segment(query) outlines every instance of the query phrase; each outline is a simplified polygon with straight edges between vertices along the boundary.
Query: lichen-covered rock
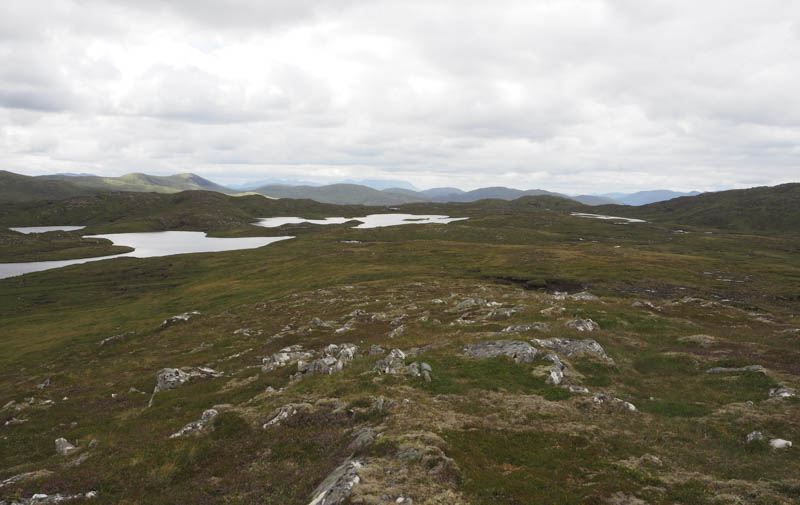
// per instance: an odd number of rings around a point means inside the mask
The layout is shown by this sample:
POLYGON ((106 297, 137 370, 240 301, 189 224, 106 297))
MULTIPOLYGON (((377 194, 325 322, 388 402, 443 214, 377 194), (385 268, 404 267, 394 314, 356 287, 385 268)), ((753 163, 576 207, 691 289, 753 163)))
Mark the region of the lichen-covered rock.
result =
POLYGON ((199 311, 191 311, 185 313, 173 316, 164 320, 160 326, 160 329, 163 329, 178 323, 186 322, 195 317, 201 314, 199 311))
POLYGON ((267 429, 271 426, 277 425, 281 422, 297 414, 298 410, 298 405, 292 404, 288 404, 281 407, 275 411, 269 416, 269 420, 262 426, 263 429, 267 429))
POLYGON ((769 445, 774 449, 787 449, 792 447, 792 442, 784 439, 777 438, 769 440, 769 445))
POLYGON ((311 358, 315 355, 313 352, 305 350, 301 345, 293 345, 284 348, 270 356, 262 359, 262 372, 269 372, 275 369, 300 360, 306 360, 311 358))
POLYGON ((577 301, 594 301, 599 300, 599 297, 590 293, 586 291, 581 291, 583 292, 576 293, 568 296, 569 299, 577 301))
POLYGON ((769 397, 784 398, 788 398, 796 396, 795 390, 780 386, 780 387, 771 389, 769 393, 769 397))
POLYGON ((333 344, 328 345, 322 352, 322 357, 309 363, 298 361, 298 372, 301 374, 318 374, 329 375, 341 371, 347 363, 353 360, 358 351, 358 347, 353 344, 346 343, 341 345, 333 344))
POLYGON ((552 362, 553 364, 549 371, 548 375, 546 379, 546 383, 552 385, 560 385, 564 378, 564 372, 567 367, 562 363, 558 357, 552 354, 548 354, 543 358, 552 362))
POLYGON ((150 400, 148 406, 152 406, 155 395, 159 392, 174 389, 196 378, 211 377, 222 377, 224 374, 210 368, 204 367, 185 367, 183 368, 165 368, 158 371, 156 377, 156 384, 150 400))
POLYGON ((597 323, 590 319, 576 319, 567 322, 566 325, 567 327, 583 332, 591 332, 600 328, 597 323))
POLYGON ((586 353, 593 354, 606 360, 612 361, 606 353, 604 349, 594 339, 585 339, 581 340, 562 338, 551 338, 549 339, 532 339, 531 342, 538 346, 551 349, 560 354, 570 357, 580 356, 586 353))
POLYGON ((718 374, 722 373, 743 372, 765 372, 766 370, 763 366, 759 365, 748 365, 750 366, 738 367, 716 367, 706 370, 706 374, 718 374))
POLYGON ((528 343, 522 341, 506 340, 498 340, 494 341, 482 342, 467 345, 463 348, 463 352, 467 355, 477 359, 485 359, 500 356, 507 356, 517 363, 529 363, 534 361, 538 355, 538 351, 528 343))
POLYGON ((485 299, 481 298, 467 298, 459 303, 454 307, 454 311, 461 311, 483 306, 487 303, 485 299))
POLYGON ((347 459, 343 464, 338 467, 324 479, 322 483, 316 488, 312 494, 312 499, 309 505, 338 505, 344 502, 351 494, 354 487, 360 482, 360 478, 358 474, 359 470, 364 465, 361 461, 354 459, 347 459))
POLYGON ((514 307, 512 308, 499 308, 491 310, 485 317, 488 320, 494 321, 498 321, 508 319, 514 315, 522 311, 522 307, 514 307))
POLYGON ((526 324, 522 325, 515 325, 509 326, 503 329, 501 333, 517 333, 529 331, 533 330, 542 331, 550 331, 549 325, 542 323, 537 322, 537 323, 526 324))
POLYGON ((20 482, 38 479, 51 476, 54 472, 47 470, 39 470, 35 471, 27 472, 15 475, 4 480, 0 481, 0 488, 20 482))
MULTIPOLYGON (((96 491, 90 491, 85 493, 80 494, 66 495, 58 493, 50 495, 41 493, 32 494, 31 498, 14 501, 8 505, 48 505, 81 499, 93 499, 97 498, 98 494, 96 491)), ((0 505, 5 505, 6 502, 0 500, 0 505)))
POLYGON ((65 456, 78 449, 64 438, 59 438, 55 440, 55 445, 56 451, 60 456, 65 456))
POLYGON ((218 411, 215 409, 209 409, 204 411, 200 419, 196 421, 187 424, 177 432, 169 436, 170 439, 181 437, 190 433, 205 429, 213 420, 218 415, 218 411))
POLYGON ((380 374, 396 374, 400 372, 404 366, 404 363, 406 356, 401 349, 394 349, 383 359, 376 361, 375 370, 380 374))
POLYGON ((351 442, 348 446, 348 451, 355 452, 361 450, 365 448, 373 443, 375 439, 375 435, 372 429, 368 427, 365 427, 358 431, 351 442))

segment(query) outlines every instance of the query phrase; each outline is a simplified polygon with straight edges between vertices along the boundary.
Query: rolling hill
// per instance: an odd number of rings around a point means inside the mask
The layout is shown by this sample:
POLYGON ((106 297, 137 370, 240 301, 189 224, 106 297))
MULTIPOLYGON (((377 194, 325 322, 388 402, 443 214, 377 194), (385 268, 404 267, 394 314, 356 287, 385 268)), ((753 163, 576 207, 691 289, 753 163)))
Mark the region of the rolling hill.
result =
POLYGON ((68 180, 52 179, 44 179, 26 176, 5 171, 0 171, 0 202, 23 202, 35 200, 57 200, 75 196, 93 194, 99 191, 72 183, 68 180))
POLYGON ((52 180, 67 182, 100 191, 125 191, 171 193, 188 190, 206 190, 229 194, 235 191, 212 182, 197 175, 190 173, 177 174, 169 176, 157 176, 140 173, 134 173, 116 177, 58 175, 41 176, 37 179, 52 180))
POLYGON ((636 207, 614 205, 598 207, 595 212, 631 217, 636 217, 657 222, 668 222, 690 226, 704 226, 730 230, 754 232, 762 231, 800 233, 800 183, 791 183, 775 186, 769 186, 701 194, 696 196, 687 196, 636 207))

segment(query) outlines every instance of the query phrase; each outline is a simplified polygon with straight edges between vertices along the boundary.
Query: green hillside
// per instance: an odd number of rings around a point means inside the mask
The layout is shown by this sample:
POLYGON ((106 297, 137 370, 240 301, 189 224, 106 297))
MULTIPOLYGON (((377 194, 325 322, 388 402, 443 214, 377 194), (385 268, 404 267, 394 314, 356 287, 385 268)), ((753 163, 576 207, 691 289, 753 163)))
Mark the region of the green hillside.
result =
POLYGON ((187 173, 165 176, 157 176, 140 173, 134 173, 116 177, 84 176, 51 175, 38 177, 37 179, 63 181, 100 191, 125 191, 171 193, 188 190, 205 190, 226 193, 235 193, 230 189, 216 184, 195 174, 187 173))
POLYGON ((604 213, 629 217, 635 217, 660 222, 669 222, 686 226, 700 226, 739 231, 800 233, 800 183, 792 183, 769 187, 760 187, 700 194, 696 196, 682 197, 637 207, 623 206, 610 206, 596 207, 592 212, 604 213))
POLYGON ((96 190, 75 184, 66 180, 55 179, 51 180, 45 180, 4 171, 0 171, 0 202, 24 202, 34 200, 54 200, 95 193, 96 190))

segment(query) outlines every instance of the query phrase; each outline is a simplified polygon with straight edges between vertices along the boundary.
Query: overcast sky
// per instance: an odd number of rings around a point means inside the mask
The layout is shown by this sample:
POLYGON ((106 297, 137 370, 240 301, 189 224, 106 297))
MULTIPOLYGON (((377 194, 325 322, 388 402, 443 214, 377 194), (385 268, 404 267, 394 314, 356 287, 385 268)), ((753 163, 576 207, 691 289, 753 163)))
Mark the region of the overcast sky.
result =
POLYGON ((228 0, 117 0, 0 1, 0 169, 31 175, 71 171, 117 176, 134 171, 163 175, 190 171, 224 184, 278 177, 326 183, 345 179, 384 178, 406 180, 419 187, 456 186, 465 189, 497 185, 578 193, 650 189, 709 190, 800 181, 800 2, 794 0, 593 0, 453 1, 411 0, 228 0))

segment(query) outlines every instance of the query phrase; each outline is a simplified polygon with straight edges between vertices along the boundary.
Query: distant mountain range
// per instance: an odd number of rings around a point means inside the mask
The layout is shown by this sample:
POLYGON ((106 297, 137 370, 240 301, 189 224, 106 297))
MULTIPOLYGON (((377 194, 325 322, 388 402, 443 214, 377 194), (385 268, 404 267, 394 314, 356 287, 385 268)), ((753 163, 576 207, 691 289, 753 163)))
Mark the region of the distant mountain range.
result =
POLYGON ((255 193, 274 198, 310 199, 323 203, 346 205, 369 205, 378 206, 433 202, 439 203, 454 202, 471 202, 484 199, 512 200, 525 196, 538 196, 545 195, 565 198, 591 206, 614 204, 643 205, 683 196, 692 196, 699 193, 681 193, 665 190, 645 191, 631 194, 613 193, 602 195, 581 195, 573 196, 539 189, 523 190, 504 187, 489 187, 466 191, 451 186, 418 191, 410 184, 404 181, 371 179, 350 183, 319 185, 309 183, 300 185, 284 183, 277 179, 271 179, 265 184, 250 183, 231 188, 220 185, 197 175, 189 173, 166 176, 156 176, 139 173, 128 174, 120 177, 106 177, 84 174, 60 174, 32 177, 0 171, 0 201, 22 201, 65 198, 73 196, 118 191, 173 193, 188 190, 203 190, 229 194, 255 193))

